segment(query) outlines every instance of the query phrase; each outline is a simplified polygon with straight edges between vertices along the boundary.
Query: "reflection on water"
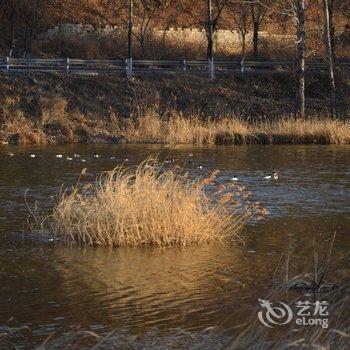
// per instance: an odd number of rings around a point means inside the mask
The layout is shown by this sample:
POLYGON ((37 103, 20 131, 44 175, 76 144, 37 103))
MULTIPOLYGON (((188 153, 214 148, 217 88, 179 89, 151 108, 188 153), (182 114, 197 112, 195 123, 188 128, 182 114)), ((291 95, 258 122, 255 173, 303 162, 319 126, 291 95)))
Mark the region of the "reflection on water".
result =
POLYGON ((105 331, 117 329, 133 334, 147 332, 155 327, 164 332, 176 328, 197 332, 218 324, 226 331, 247 320, 247 309, 255 308, 257 297, 264 297, 271 284, 271 279, 281 255, 288 247, 292 252, 291 275, 310 271, 313 237, 319 244, 319 251, 324 254, 334 231, 338 231, 334 252, 335 279, 349 272, 350 263, 348 227, 350 227, 349 146, 315 146, 185 147, 163 149, 159 146, 132 145, 128 146, 99 145, 95 146, 56 146, 43 149, 3 148, 0 157, 0 279, 0 326, 13 317, 17 325, 28 325, 32 330, 30 341, 35 345, 53 331, 74 325, 81 325, 86 329, 105 331), (87 167, 91 179, 102 170, 109 169, 129 158, 131 165, 137 164, 150 154, 160 154, 161 158, 186 158, 189 153, 194 154, 185 165, 193 176, 203 176, 216 167, 222 170, 219 180, 226 183, 235 174, 253 192, 254 198, 270 210, 271 215, 262 221, 248 225, 243 232, 244 242, 181 249, 171 248, 78 249, 48 244, 21 234, 28 212, 24 202, 24 192, 30 187, 27 197, 29 202, 36 200, 48 206, 54 201, 49 197, 56 193, 62 183, 73 184, 83 167, 87 167), (82 164, 78 159, 71 162, 55 158, 56 153, 68 155, 79 153, 88 161, 82 164), (261 181, 262 175, 275 170, 280 173, 280 181, 261 181), (34 152, 38 155, 34 160, 29 158, 29 154, 34 152), (8 157, 5 152, 15 152, 15 157, 8 157), (102 155, 99 159, 92 158, 94 153, 102 155), (197 169, 198 164, 204 164, 204 170, 197 169))

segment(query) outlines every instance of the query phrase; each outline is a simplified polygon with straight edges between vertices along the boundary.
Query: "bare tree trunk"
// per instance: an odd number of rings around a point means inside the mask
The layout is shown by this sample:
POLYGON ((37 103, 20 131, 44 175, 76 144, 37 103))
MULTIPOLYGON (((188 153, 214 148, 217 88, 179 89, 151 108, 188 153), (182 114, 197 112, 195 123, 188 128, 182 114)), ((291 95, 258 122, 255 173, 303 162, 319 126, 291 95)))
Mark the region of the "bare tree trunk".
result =
POLYGON ((13 8, 11 13, 10 22, 10 34, 9 51, 9 57, 12 57, 14 43, 15 33, 15 26, 14 21, 16 14, 16 12, 14 8, 13 8))
POLYGON ((333 62, 335 62, 336 58, 336 36, 335 38, 336 32, 334 22, 334 0, 330 0, 328 1, 329 17, 329 21, 330 35, 332 52, 333 62))
POLYGON ((213 29, 212 10, 212 0, 207 0, 207 37, 208 41, 207 48, 207 57, 208 59, 212 59, 213 57, 213 29))
POLYGON ((214 56, 213 51, 213 40, 214 42, 213 35, 213 27, 212 6, 212 0, 207 0, 207 36, 208 40, 207 51, 207 56, 209 64, 209 77, 211 80, 214 79, 214 64, 213 60, 214 56))
POLYGON ((298 117, 305 118, 305 62, 306 42, 305 19, 305 0, 296 0, 297 16, 297 37, 298 41, 297 52, 297 71, 298 87, 296 93, 296 113, 298 117))
POLYGON ((129 11, 128 30, 128 59, 132 59, 132 39, 133 21, 133 0, 129 0, 129 11))
POLYGON ((25 27, 25 33, 23 47, 23 57, 26 57, 27 55, 28 47, 28 43, 29 27, 29 20, 27 20, 25 27))
POLYGON ((254 58, 257 59, 259 54, 259 32, 260 26, 259 22, 255 21, 253 24, 253 50, 254 58))
POLYGON ((327 52, 328 65, 329 73, 330 91, 331 97, 331 113, 333 118, 337 117, 336 116, 336 91, 334 75, 333 60, 333 52, 332 48, 331 35, 330 20, 329 11, 328 0, 323 0, 324 9, 325 25, 325 32, 327 52))
POLYGON ((244 32, 241 33, 242 37, 242 59, 245 59, 246 47, 246 33, 244 32))
POLYGON ((133 57, 132 42, 133 20, 133 0, 129 0, 129 11, 128 30, 128 53, 127 58, 128 56, 127 67, 127 75, 129 79, 132 75, 132 61, 133 57))

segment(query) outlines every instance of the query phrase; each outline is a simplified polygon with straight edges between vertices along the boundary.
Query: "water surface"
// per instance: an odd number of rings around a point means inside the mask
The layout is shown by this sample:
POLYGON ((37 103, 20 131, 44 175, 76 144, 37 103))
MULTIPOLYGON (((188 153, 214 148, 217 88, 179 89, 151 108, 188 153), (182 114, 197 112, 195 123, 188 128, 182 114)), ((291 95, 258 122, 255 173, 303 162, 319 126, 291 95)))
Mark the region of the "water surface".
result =
POLYGON ((161 334, 170 334, 175 328, 195 333, 217 325, 234 334, 234 327, 248 319, 247 309, 256 307, 257 298, 263 298, 271 286, 272 278, 282 253, 288 249, 291 253, 291 275, 310 271, 314 240, 322 257, 325 253, 334 232, 337 232, 334 254, 334 279, 348 275, 350 268, 349 248, 350 206, 350 146, 219 146, 166 148, 154 145, 71 145, 44 147, 4 147, 0 149, 0 301, 0 325, 28 326, 31 331, 22 339, 17 339, 17 344, 30 347, 40 344, 53 330, 62 333, 76 325, 88 330, 104 333, 114 329, 131 334, 139 334, 156 329, 161 334), (149 155, 158 155, 162 158, 188 159, 185 166, 193 177, 205 176, 214 169, 220 169, 219 181, 226 184, 234 174, 253 194, 253 198, 269 209, 270 215, 261 221, 249 223, 242 233, 243 242, 206 246, 196 246, 183 249, 171 248, 161 249, 148 247, 115 249, 66 247, 45 242, 29 234, 26 225, 28 210, 24 200, 25 194, 31 206, 37 200, 42 206, 50 207, 61 184, 71 185, 75 183, 82 168, 88 167, 87 179, 93 179, 100 171, 110 169, 128 159, 130 165, 138 164, 149 155), (281 178, 277 181, 262 181, 262 175, 277 170, 281 178), (78 159, 69 162, 64 158, 78 152, 86 163, 78 159), (64 159, 56 159, 55 153, 63 153, 64 159), (37 154, 34 160, 28 156, 33 153, 37 154), (203 171, 197 168, 200 163, 204 166, 203 171), (92 157, 97 152, 100 158, 92 157))

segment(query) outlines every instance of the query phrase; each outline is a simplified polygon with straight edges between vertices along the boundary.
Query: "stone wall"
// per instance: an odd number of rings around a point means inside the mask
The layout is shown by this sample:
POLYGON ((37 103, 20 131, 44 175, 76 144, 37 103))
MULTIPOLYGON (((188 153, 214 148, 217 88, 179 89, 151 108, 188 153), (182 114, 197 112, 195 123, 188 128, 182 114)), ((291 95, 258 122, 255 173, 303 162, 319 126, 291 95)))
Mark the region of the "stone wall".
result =
MULTIPOLYGON (((42 39, 49 39, 59 35, 64 39, 82 38, 85 36, 95 35, 106 36, 114 36, 125 35, 126 31, 125 28, 107 26, 103 28, 98 28, 88 24, 73 24, 67 23, 49 30, 40 37, 42 39)), ((198 44, 206 42, 206 33, 204 29, 188 28, 169 28, 164 32, 163 30, 153 29, 152 33, 154 37, 161 39, 165 37, 167 41, 192 44, 194 43, 198 44)), ((239 44, 241 41, 241 37, 237 31, 223 30, 219 30, 215 33, 217 46, 223 46, 233 44, 239 44)), ((293 39, 293 35, 272 35, 276 40, 293 39)), ((260 32, 260 38, 272 37, 267 32, 260 32)), ((249 32, 246 39, 248 44, 252 39, 252 33, 249 32)))

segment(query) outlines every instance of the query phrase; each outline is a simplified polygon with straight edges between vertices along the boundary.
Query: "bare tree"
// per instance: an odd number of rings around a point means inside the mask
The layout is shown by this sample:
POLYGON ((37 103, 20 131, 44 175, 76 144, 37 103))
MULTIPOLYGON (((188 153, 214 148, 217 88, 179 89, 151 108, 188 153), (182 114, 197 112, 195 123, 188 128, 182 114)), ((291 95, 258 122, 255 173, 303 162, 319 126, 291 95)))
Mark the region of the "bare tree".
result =
POLYGON ((206 25, 207 45, 207 57, 209 62, 210 68, 210 79, 214 79, 214 34, 217 28, 218 23, 224 9, 229 1, 230 0, 207 0, 207 21, 206 25))
POLYGON ((129 0, 128 3, 128 59, 131 60, 132 60, 132 41, 133 23, 133 0, 129 0))
POLYGON ((160 10, 167 6, 167 2, 159 0, 133 0, 133 12, 135 12, 137 22, 132 28, 132 33, 140 45, 142 56, 145 56, 146 48, 145 44, 147 39, 151 33, 152 27, 151 25, 157 14, 160 10))
POLYGON ((314 4, 316 0, 274 0, 279 5, 279 9, 276 9, 281 15, 289 17, 295 22, 296 34, 296 75, 297 81, 295 114, 301 118, 305 118, 305 67, 307 44, 307 39, 305 23, 306 23, 306 11, 314 4))
POLYGON ((233 30, 237 30, 241 38, 242 42, 242 59, 245 60, 246 50, 246 38, 248 33, 251 28, 250 16, 251 12, 250 13, 251 7, 251 2, 243 0, 237 0, 230 3, 230 12, 232 16, 233 24, 233 30))
POLYGON ((26 19, 25 30, 24 42, 23 49, 23 57, 27 57, 31 52, 32 48, 32 44, 37 25, 41 14, 41 11, 43 3, 38 0, 32 0, 30 1, 28 0, 26 4, 26 9, 28 14, 26 19))
POLYGON ((13 52, 15 39, 16 29, 16 21, 19 14, 20 5, 18 0, 4 0, 2 4, 2 9, 4 18, 5 17, 7 17, 9 24, 9 30, 7 44, 8 50, 8 54, 11 58, 13 52))
POLYGON ((268 15, 271 10, 271 8, 273 1, 271 0, 254 0, 250 2, 250 4, 251 16, 253 24, 253 53, 255 58, 257 58, 259 54, 259 34, 261 26, 266 19, 268 15))
POLYGON ((336 28, 335 21, 336 23, 335 17, 336 15, 342 13, 348 16, 347 20, 349 24, 350 8, 350 1, 348 0, 328 0, 329 20, 330 36, 332 51, 333 59, 333 63, 336 59, 337 44, 336 35, 336 28))
POLYGON ((306 47, 306 41, 305 18, 305 0, 296 0, 296 10, 297 32, 297 70, 298 88, 296 96, 296 113, 299 117, 304 118, 305 116, 305 69, 306 47))
POLYGON ((325 29, 325 37, 327 52, 327 57, 329 73, 330 90, 331 100, 331 113, 333 118, 337 117, 336 116, 336 91, 334 74, 333 61, 333 51, 331 35, 331 27, 329 9, 329 5, 328 0, 323 0, 324 9, 325 29))
POLYGON ((214 34, 217 28, 218 23, 223 11, 229 0, 207 0, 207 22, 206 28, 208 44, 207 47, 207 55, 208 59, 213 59, 214 53, 214 34))

